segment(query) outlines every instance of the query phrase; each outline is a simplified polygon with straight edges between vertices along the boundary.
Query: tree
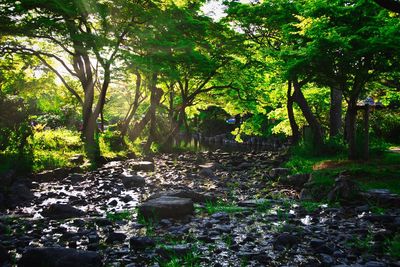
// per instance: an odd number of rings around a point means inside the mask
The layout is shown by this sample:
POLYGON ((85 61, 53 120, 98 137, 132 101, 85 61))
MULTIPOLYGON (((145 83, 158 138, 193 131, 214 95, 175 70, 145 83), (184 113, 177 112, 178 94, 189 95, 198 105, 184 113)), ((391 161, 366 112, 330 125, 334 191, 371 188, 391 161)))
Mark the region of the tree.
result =
POLYGON ((95 137, 97 129, 97 118, 103 109, 108 88, 111 81, 112 66, 118 57, 121 45, 131 25, 136 23, 140 23, 139 18, 143 5, 128 1, 100 2, 94 0, 86 1, 67 1, 61 2, 57 0, 45 1, 17 1, 1 0, 0 5, 0 31, 9 38, 7 42, 2 43, 1 48, 2 53, 15 53, 31 55, 36 57, 46 66, 55 73, 65 86, 76 98, 82 107, 82 134, 87 154, 92 160, 98 161, 100 153, 98 143, 95 137), (77 91, 68 81, 67 76, 79 80, 81 87, 81 91, 77 91), (95 89, 95 84, 100 84, 99 94, 95 89), (13 40, 13 36, 19 37, 13 40))

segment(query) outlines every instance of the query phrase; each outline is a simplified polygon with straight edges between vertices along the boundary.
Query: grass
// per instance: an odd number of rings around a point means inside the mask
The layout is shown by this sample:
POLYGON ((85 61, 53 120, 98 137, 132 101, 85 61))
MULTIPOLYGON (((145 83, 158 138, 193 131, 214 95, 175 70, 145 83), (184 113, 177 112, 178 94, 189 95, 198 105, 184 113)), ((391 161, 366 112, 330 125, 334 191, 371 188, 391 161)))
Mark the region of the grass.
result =
MULTIPOLYGON (((166 249, 168 253, 167 257, 162 257, 164 258, 159 257, 155 258, 156 262, 162 267, 179 267, 183 266, 188 267, 195 267, 200 266, 200 258, 199 253, 197 247, 193 246, 190 250, 189 252, 184 255, 178 255, 172 250, 170 250, 166 249)), ((163 247, 166 248, 166 246, 163 247)))
POLYGON ((240 207, 234 204, 221 201, 216 201, 218 202, 207 202, 205 205, 205 210, 208 214, 212 214, 220 212, 231 213, 241 212, 247 210, 246 208, 240 207))
POLYGON ((346 155, 339 153, 333 156, 331 155, 316 156, 310 153, 306 154, 303 150, 297 149, 293 149, 292 156, 285 166, 291 169, 293 173, 312 173, 312 181, 314 190, 321 195, 326 195, 329 188, 333 186, 335 179, 340 173, 345 172, 357 182, 362 190, 377 189, 388 189, 393 193, 400 194, 399 178, 400 176, 400 153, 387 152, 380 152, 376 154, 371 154, 371 158, 368 162, 362 161, 350 161, 346 159, 346 155))
POLYGON ((321 204, 320 202, 306 201, 302 201, 301 203, 300 201, 300 205, 309 213, 312 213, 316 211, 320 206, 321 204))
POLYGON ((393 239, 388 240, 385 242, 386 246, 386 250, 389 255, 394 258, 399 259, 400 259, 400 234, 398 234, 394 236, 393 239))
POLYGON ((106 218, 113 222, 120 221, 128 220, 132 218, 132 216, 134 213, 133 211, 125 210, 127 211, 114 212, 106 213, 106 218))

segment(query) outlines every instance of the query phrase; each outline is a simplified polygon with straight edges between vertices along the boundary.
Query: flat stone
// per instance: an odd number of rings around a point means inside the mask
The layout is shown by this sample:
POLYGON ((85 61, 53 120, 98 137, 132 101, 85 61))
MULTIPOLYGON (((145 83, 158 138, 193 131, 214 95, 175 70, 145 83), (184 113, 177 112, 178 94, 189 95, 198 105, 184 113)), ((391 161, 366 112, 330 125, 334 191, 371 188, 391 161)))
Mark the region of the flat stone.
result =
POLYGON ((132 237, 129 239, 130 249, 133 250, 143 250, 149 247, 154 247, 156 244, 154 240, 152 238, 148 237, 132 237))
POLYGON ((85 214, 83 211, 73 207, 73 206, 66 204, 59 204, 55 203, 57 204, 52 204, 46 209, 41 213, 44 217, 47 217, 53 219, 64 219, 84 216, 85 214))
POLYGON ((120 177, 122 182, 125 188, 129 189, 131 188, 140 187, 145 185, 145 178, 137 175, 135 175, 129 174, 125 172, 120 175, 120 177))
POLYGON ((113 232, 109 234, 106 240, 106 243, 111 244, 115 242, 121 243, 126 240, 126 235, 123 233, 115 232, 113 232))
POLYGON ((192 199, 185 198, 162 196, 162 197, 154 199, 149 200, 145 202, 139 206, 139 212, 146 218, 154 218, 158 219, 169 218, 181 218, 187 215, 191 215, 194 211, 194 207, 192 199))
POLYGON ((98 253, 94 252, 77 250, 68 248, 45 248, 35 248, 27 250, 22 256, 18 263, 18 267, 44 266, 49 267, 73 267, 77 266, 82 267, 98 267, 103 266, 101 257, 98 253))

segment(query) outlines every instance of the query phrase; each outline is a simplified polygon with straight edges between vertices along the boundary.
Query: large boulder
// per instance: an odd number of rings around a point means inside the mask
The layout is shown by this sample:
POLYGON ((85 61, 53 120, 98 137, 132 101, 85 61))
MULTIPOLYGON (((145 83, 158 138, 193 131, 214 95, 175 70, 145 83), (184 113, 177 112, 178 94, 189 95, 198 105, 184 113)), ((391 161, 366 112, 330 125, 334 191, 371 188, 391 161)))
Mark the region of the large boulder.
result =
POLYGON ((330 202, 340 201, 345 200, 351 200, 359 196, 360 190, 359 186, 353 181, 351 180, 349 176, 342 174, 340 174, 335 180, 335 184, 334 186, 328 194, 326 199, 330 202))
POLYGON ((380 206, 387 207, 391 207, 395 208, 400 206, 400 195, 395 194, 390 192, 390 190, 386 189, 371 189, 361 193, 362 197, 368 201, 366 202, 371 202, 376 203, 380 206))
POLYGON ((133 175, 126 172, 123 172, 120 176, 122 182, 125 188, 129 189, 131 188, 144 186, 145 184, 145 178, 141 176, 137 175, 133 175))
POLYGON ((36 248, 28 249, 22 256, 18 263, 18 267, 44 266, 49 267, 73 267, 77 266, 82 267, 98 267, 103 266, 101 257, 98 253, 89 251, 83 251, 67 248, 48 248, 36 248))
POLYGON ((174 218, 181 218, 187 215, 193 214, 194 210, 194 206, 192 200, 188 198, 184 198, 165 196, 157 198, 148 200, 139 206, 139 210, 140 214, 142 214, 145 219, 149 219, 149 218, 153 219, 174 218))
POLYGON ((56 204, 52 204, 46 209, 41 213, 44 217, 47 217, 51 219, 63 219, 81 217, 85 215, 83 211, 76 208, 68 204, 62 204, 54 203, 56 204))
POLYGON ((192 201, 196 203, 213 202, 217 201, 217 197, 207 194, 198 193, 198 192, 192 190, 180 189, 182 190, 177 190, 165 191, 154 194, 149 197, 149 199, 154 199, 165 196, 171 197, 188 198, 192 200, 192 201))

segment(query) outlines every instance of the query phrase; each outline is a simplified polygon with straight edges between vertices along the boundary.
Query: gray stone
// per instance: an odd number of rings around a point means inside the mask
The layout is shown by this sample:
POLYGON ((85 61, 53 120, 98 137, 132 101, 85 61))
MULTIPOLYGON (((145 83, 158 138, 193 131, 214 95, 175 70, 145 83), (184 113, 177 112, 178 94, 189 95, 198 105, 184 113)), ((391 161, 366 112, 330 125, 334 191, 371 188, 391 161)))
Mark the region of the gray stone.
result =
POLYGON ((137 175, 132 175, 125 172, 120 175, 120 177, 122 182, 125 188, 129 189, 131 188, 140 187, 145 185, 145 178, 137 175))
POLYGON ((132 237, 129 239, 130 249, 133 250, 143 250, 150 247, 154 247, 156 244, 154 240, 152 238, 148 237, 132 237))
POLYGON ((106 243, 111 244, 115 242, 121 243, 126 240, 126 235, 123 233, 115 232, 111 232, 108 236, 106 240, 106 243))
POLYGON ((181 218, 187 215, 193 214, 194 210, 193 200, 192 199, 175 197, 164 196, 159 198, 149 200, 145 202, 139 206, 139 212, 146 218, 154 218, 158 219, 169 218, 181 218))
POLYGON ((216 177, 213 170, 210 168, 201 168, 199 172, 199 176, 205 178, 209 178, 213 179, 216 178, 216 177))
POLYGON ((84 216, 85 214, 83 211, 73 207, 73 206, 66 204, 61 204, 55 203, 57 204, 52 204, 46 209, 41 213, 44 217, 47 217, 53 219, 64 219, 84 216))
POLYGON ((44 266, 49 267, 73 267, 77 266, 82 267, 98 267, 103 266, 101 257, 98 253, 94 252, 77 250, 68 248, 45 248, 35 248, 27 250, 22 256, 18 263, 18 267, 44 266))
POLYGON ((300 241, 298 237, 291 234, 285 233, 281 233, 283 234, 279 234, 275 239, 274 244, 273 242, 274 248, 275 248, 279 246, 287 247, 291 247, 299 243, 300 241))

